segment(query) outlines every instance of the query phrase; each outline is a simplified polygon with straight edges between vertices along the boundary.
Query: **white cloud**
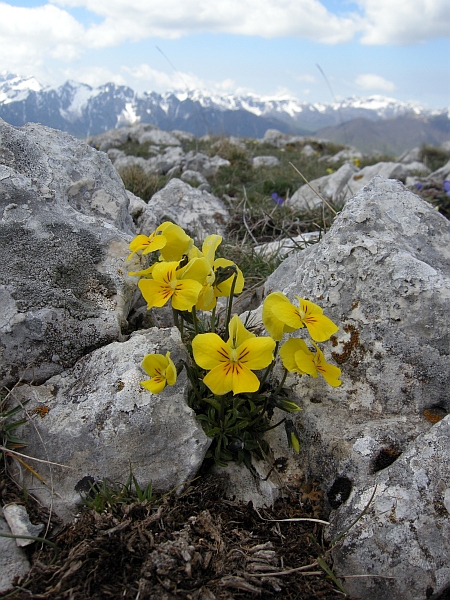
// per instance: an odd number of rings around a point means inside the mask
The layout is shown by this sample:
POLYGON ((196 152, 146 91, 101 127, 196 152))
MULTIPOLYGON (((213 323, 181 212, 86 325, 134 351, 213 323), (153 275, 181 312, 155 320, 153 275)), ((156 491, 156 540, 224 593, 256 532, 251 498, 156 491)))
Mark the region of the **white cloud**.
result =
POLYGON ((361 90, 372 91, 379 91, 390 92, 395 90, 395 85, 391 82, 380 76, 375 74, 361 74, 356 78, 355 83, 361 90))
POLYGON ((176 71, 171 74, 157 70, 146 64, 142 64, 136 67, 122 67, 121 71, 126 74, 127 78, 132 80, 130 85, 137 91, 148 91, 150 90, 160 92, 168 90, 200 90, 204 89, 212 92, 231 93, 237 93, 238 89, 234 80, 228 79, 217 81, 204 80, 191 73, 185 73, 176 71))
POLYGON ((189 2, 182 0, 147 0, 143 2, 139 0, 51 0, 52 3, 68 8, 81 6, 104 19, 102 23, 92 26, 87 33, 91 47, 102 47, 120 43, 126 40, 138 40, 153 36, 167 38, 174 38, 189 34, 204 32, 227 33, 265 37, 269 38, 288 36, 304 37, 319 42, 334 44, 351 40, 361 26, 360 17, 355 13, 350 13, 346 16, 337 16, 327 10, 319 0, 223 0, 219 3, 215 3, 210 0, 193 0, 189 2))
POLYGON ((56 7, 49 5, 33 8, 16 7, 0 2, 0 66, 12 70, 17 67, 23 70, 38 69, 43 63, 46 56, 63 60, 72 60, 80 54, 85 29, 67 12, 56 7))
POLYGON ((72 80, 84 83, 93 87, 97 87, 110 82, 114 83, 117 85, 127 85, 126 78, 120 74, 109 69, 101 67, 93 66, 94 67, 72 68, 65 68, 60 71, 61 75, 64 76, 65 80, 72 80))
POLYGON ((362 44, 381 45, 389 45, 416 44, 431 39, 448 38, 450 30, 450 12, 448 0, 357 0, 364 12, 364 20, 363 35, 361 39, 362 44))

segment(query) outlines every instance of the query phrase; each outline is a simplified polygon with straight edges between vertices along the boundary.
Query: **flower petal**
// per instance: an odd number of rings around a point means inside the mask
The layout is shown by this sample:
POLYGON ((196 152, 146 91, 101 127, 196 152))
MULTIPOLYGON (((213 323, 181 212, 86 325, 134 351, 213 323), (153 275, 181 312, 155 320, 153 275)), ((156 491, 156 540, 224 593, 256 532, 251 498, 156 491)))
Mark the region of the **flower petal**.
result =
POLYGON ((208 262, 206 258, 203 257, 199 258, 194 258, 190 260, 186 266, 181 269, 177 271, 177 279, 189 279, 194 280, 198 282, 202 285, 205 283, 208 276, 211 272, 211 266, 208 262))
POLYGON ((152 377, 159 375, 164 372, 168 364, 168 361, 165 355, 159 354, 149 354, 144 357, 142 363, 142 367, 146 372, 146 373, 152 377))
MULTIPOLYGON (((234 262, 223 258, 219 258, 214 261, 213 266, 214 270, 231 266, 235 266, 237 270, 237 275, 235 287, 234 294, 239 294, 243 291, 245 280, 242 272, 237 266, 234 262)), ((231 293, 232 283, 235 275, 231 275, 229 278, 219 284, 215 289, 215 293, 217 297, 229 297, 231 293)))
POLYGON ((203 381, 211 390, 214 394, 221 395, 225 394, 233 390, 233 394, 256 392, 259 388, 260 382, 257 376, 244 366, 237 363, 230 362, 219 365, 210 371, 205 377, 203 381))
POLYGON ((213 369, 219 365, 230 362, 231 358, 231 350, 228 344, 226 344, 216 333, 207 333, 205 334, 199 334, 192 340, 192 348, 195 362, 202 368, 208 370, 213 369))
POLYGON ((276 344, 272 338, 268 337, 254 337, 243 342, 238 348, 236 352, 238 363, 252 370, 258 370, 267 367, 273 360, 273 354, 276 344))
POLYGON ((255 334, 254 334, 247 330, 238 316, 234 315, 230 321, 228 329, 229 331, 229 338, 227 343, 231 348, 236 349, 245 341, 251 338, 256 338, 255 334))
POLYGON ((207 259, 211 267, 213 265, 215 258, 215 253, 218 247, 222 241, 222 236, 214 234, 206 237, 203 243, 202 248, 202 252, 203 256, 207 259))
POLYGON ((157 231, 161 231, 163 235, 167 240, 165 246, 160 250, 161 255, 165 261, 177 261, 181 260, 182 256, 187 253, 193 244, 193 240, 189 237, 181 227, 171 222, 167 221, 157 227, 157 231))
POLYGON ((293 332, 297 327, 288 327, 278 316, 277 309, 285 304, 291 304, 287 297, 280 292, 275 292, 268 295, 265 300, 263 306, 262 317, 263 323, 270 336, 277 341, 281 340, 285 332, 293 332))
POLYGON ((279 353, 284 367, 290 372, 297 372, 302 374, 306 371, 300 370, 296 360, 296 352, 302 352, 306 355, 308 355, 311 363, 315 369, 313 362, 314 354, 308 349, 304 340, 297 338, 290 338, 281 347, 279 353))
POLYGON ((338 379, 341 375, 341 370, 337 367, 333 365, 327 363, 323 353, 317 346, 318 345, 314 344, 317 350, 315 358, 316 367, 318 372, 323 376, 327 383, 333 387, 338 387, 343 383, 338 379))
POLYGON ((187 310, 191 310, 193 306, 197 303, 199 295, 202 289, 201 283, 193 280, 181 280, 177 282, 172 298, 172 307, 177 310, 183 311, 187 310))
POLYGON ((167 241, 166 238, 157 231, 148 236, 141 234, 136 236, 129 245, 129 249, 131 252, 127 259, 128 262, 134 254, 139 251, 143 249, 143 254, 147 254, 154 251, 159 250, 165 246, 167 241))
POLYGON ((141 382, 141 384, 144 388, 148 390, 154 394, 159 394, 166 386, 166 379, 160 376, 157 376, 149 380, 141 382))
POLYGON ((153 307, 163 307, 172 296, 174 292, 170 285, 149 279, 139 279, 138 286, 143 296, 147 303, 147 308, 149 309, 153 307))
POLYGON ((175 365, 170 357, 170 353, 169 350, 166 354, 167 366, 165 370, 166 380, 168 385, 172 386, 176 383, 177 375, 177 371, 175 365))
POLYGON ((312 339, 316 341, 321 342, 328 340, 330 336, 337 332, 339 328, 327 317, 323 313, 323 308, 311 302, 298 297, 300 308, 300 315, 304 324, 305 324, 312 339))

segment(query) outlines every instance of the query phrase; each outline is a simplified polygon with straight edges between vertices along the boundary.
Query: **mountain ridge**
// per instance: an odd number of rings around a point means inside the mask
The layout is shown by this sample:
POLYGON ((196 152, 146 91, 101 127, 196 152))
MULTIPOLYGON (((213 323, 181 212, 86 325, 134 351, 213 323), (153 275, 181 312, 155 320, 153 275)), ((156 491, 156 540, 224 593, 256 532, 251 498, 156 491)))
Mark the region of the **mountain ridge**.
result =
MULTIPOLYGON (((153 92, 136 93, 129 87, 108 83, 95 88, 85 84, 69 80, 57 88, 42 86, 35 77, 21 77, 12 73, 2 72, 0 76, 0 117, 12 125, 21 126, 28 122, 38 122, 83 138, 125 125, 136 123, 149 123, 166 130, 180 129, 193 133, 199 137, 207 133, 261 138, 267 129, 274 128, 286 133, 302 135, 328 131, 338 138, 340 129, 345 130, 345 125, 356 119, 377 122, 409 116, 426 121, 437 117, 450 122, 450 107, 437 110, 426 109, 413 102, 404 102, 378 95, 348 98, 338 102, 326 103, 310 103, 288 96, 280 97, 210 93, 203 90, 180 90, 161 93, 153 92)), ((427 133, 423 132, 423 142, 427 142, 427 133)), ((444 139, 447 133, 444 125, 444 139)))

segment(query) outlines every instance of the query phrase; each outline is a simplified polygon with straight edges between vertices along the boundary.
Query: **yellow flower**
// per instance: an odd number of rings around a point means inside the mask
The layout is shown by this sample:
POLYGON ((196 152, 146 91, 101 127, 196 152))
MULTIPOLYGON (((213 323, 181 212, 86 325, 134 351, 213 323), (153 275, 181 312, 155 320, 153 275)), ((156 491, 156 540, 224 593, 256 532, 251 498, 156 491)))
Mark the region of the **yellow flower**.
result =
POLYGON ((177 372, 174 364, 170 357, 170 352, 167 352, 165 356, 161 354, 150 354, 145 356, 143 360, 142 365, 147 374, 151 376, 151 379, 141 382, 141 385, 154 394, 158 394, 164 389, 166 385, 174 385, 177 378, 177 372))
POLYGON ((155 307, 161 307, 166 304, 169 299, 172 299, 172 307, 179 311, 190 310, 196 303, 204 282, 210 270, 208 262, 203 258, 194 258, 185 267, 178 269, 179 261, 175 261, 156 263, 153 268, 152 273, 152 279, 141 279, 138 284, 142 294, 148 305, 148 309, 155 307))
POLYGON ((339 328, 327 317, 323 313, 323 309, 319 306, 312 302, 296 297, 299 302, 299 307, 294 306, 282 292, 274 292, 267 297, 263 306, 262 319, 265 327, 269 333, 276 341, 280 341, 285 332, 291 332, 306 326, 311 337, 314 341, 322 342, 328 340, 330 336, 337 332, 339 328))
POLYGON ((240 269, 232 261, 222 258, 215 259, 215 252, 222 241, 222 237, 214 234, 207 237, 204 241, 201 252, 196 248, 198 255, 205 257, 208 261, 211 267, 211 272, 205 282, 197 303, 196 308, 202 310, 212 310, 216 305, 217 297, 226 297, 230 296, 234 274, 236 273, 237 277, 234 290, 234 294, 238 294, 242 292, 244 285, 244 278, 240 269))
POLYGON ((251 371, 266 368, 273 360, 273 353, 276 343, 269 337, 257 337, 246 329, 236 314, 229 323, 229 338, 226 343, 215 333, 198 334, 193 340, 192 347, 195 362, 200 368, 210 371, 203 380, 214 394, 222 395, 231 391, 235 394, 258 391, 260 384, 259 378, 251 371))
POLYGON ((159 250, 166 245, 167 241, 166 237, 161 234, 162 233, 158 229, 149 236, 143 235, 137 235, 132 241, 129 245, 129 249, 131 252, 127 259, 128 262, 134 254, 142 249, 142 254, 145 255, 149 253, 154 251, 159 250))
POLYGON ((313 343, 316 349, 316 353, 311 352, 303 339, 292 338, 283 344, 280 350, 280 356, 284 367, 290 372, 294 372, 302 374, 308 374, 316 379, 320 373, 329 385, 336 387, 340 386, 342 382, 338 379, 341 374, 341 370, 337 367, 327 363, 322 351, 313 343))
POLYGON ((161 248, 160 253, 162 257, 165 261, 179 261, 184 255, 188 253, 193 244, 193 240, 185 232, 181 227, 171 222, 166 221, 157 228, 166 239, 166 244, 161 248))

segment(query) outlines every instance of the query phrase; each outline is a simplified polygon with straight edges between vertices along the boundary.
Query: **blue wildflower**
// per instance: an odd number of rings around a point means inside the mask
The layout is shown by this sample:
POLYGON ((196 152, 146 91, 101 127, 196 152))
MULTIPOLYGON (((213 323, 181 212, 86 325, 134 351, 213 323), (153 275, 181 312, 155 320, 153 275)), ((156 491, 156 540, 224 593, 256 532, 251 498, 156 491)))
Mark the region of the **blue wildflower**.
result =
POLYGON ((445 191, 447 196, 450 196, 450 180, 444 180, 444 185, 443 183, 444 191, 445 191))
POLYGON ((282 205, 284 201, 284 199, 277 194, 279 193, 274 192, 271 196, 273 201, 278 205, 282 205))

